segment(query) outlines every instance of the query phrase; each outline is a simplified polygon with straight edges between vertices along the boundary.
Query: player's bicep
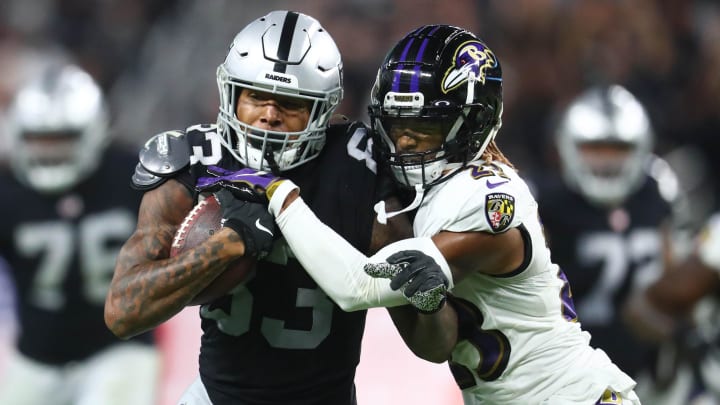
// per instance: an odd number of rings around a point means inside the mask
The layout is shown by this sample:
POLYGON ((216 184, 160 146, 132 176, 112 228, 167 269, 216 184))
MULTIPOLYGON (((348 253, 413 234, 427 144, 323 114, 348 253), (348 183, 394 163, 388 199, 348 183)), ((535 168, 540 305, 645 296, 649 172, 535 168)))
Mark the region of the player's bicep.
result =
POLYGON ((504 274, 511 272, 519 268, 523 261, 525 248, 523 239, 519 229, 513 228, 505 232, 497 234, 492 234, 485 232, 453 232, 443 231, 432 237, 433 241, 449 263, 456 283, 473 273, 478 272, 495 275, 504 274))
POLYGON ((169 257, 170 248, 175 232, 179 227, 186 215, 193 207, 194 199, 190 191, 183 184, 171 179, 157 188, 145 193, 140 205, 137 226, 135 231, 125 244, 118 259, 118 265, 131 266, 140 262, 169 257))

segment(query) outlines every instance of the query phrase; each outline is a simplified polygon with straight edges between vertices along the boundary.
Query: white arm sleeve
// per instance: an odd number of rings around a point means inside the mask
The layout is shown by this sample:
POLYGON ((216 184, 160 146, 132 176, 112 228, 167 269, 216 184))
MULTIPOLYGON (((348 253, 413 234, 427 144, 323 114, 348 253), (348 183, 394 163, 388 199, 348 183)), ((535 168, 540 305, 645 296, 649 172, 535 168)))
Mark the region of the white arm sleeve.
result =
POLYGON ((389 285, 391 280, 374 278, 366 274, 363 268, 366 263, 384 262, 386 258, 396 252, 404 250, 419 250, 434 258, 448 278, 452 288, 452 278, 448 264, 432 240, 428 237, 407 239, 390 244, 369 258, 357 250, 333 230, 319 220, 302 199, 298 198, 277 217, 278 226, 295 256, 310 275, 333 301, 345 311, 352 311, 376 307, 386 307, 408 304, 407 300, 400 291, 393 291, 389 285))

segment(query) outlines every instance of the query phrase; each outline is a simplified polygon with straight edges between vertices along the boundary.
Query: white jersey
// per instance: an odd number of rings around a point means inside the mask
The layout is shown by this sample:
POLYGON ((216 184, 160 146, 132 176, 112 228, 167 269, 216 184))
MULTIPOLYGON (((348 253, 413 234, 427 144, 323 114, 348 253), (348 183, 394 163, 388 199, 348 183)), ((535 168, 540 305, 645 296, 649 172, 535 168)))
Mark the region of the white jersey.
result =
MULTIPOLYGON (((391 289, 388 280, 369 277, 363 270, 364 264, 382 262, 394 252, 411 249, 420 250, 433 257, 447 276, 452 277, 448 264, 431 237, 443 231, 500 233, 517 227, 524 237, 526 249, 524 264, 515 272, 497 277, 476 273, 451 286, 449 300, 459 313, 459 342, 452 354, 451 368, 458 384, 462 388, 465 404, 553 404, 595 404, 609 389, 622 396, 622 402, 608 398, 607 404, 640 404, 633 390, 635 382, 616 367, 604 353, 589 346, 590 337, 576 322, 569 287, 558 266, 551 262, 537 213, 537 205, 524 181, 509 166, 498 165, 475 164, 428 191, 415 217, 414 226, 415 237, 390 244, 369 258, 357 250, 319 220, 300 198, 289 205, 277 218, 277 223, 294 255, 330 298, 347 311, 383 306, 402 305, 408 303, 402 293, 391 289)), ((286 180, 276 190, 270 202, 270 212, 278 212, 287 194, 297 186, 286 180)))
POLYGON ((497 276, 475 273, 453 287, 451 293, 462 324, 460 330, 462 340, 452 353, 452 369, 463 391, 466 404, 489 404, 585 403, 594 404, 608 388, 620 393, 631 391, 636 383, 615 366, 602 351, 589 347, 590 336, 577 323, 567 281, 557 265, 552 263, 538 216, 537 205, 526 184, 511 167, 500 164, 484 165, 478 162, 449 180, 430 189, 416 215, 414 225, 415 237, 432 236, 442 231, 500 233, 516 227, 522 233, 527 249, 523 265, 513 273, 497 276))

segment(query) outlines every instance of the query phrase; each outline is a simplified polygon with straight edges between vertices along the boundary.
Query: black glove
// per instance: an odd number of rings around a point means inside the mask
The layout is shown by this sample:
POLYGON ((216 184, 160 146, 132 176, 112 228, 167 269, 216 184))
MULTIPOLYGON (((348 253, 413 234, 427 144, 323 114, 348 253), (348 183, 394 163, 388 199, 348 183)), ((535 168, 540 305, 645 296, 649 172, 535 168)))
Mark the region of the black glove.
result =
POLYGON ((391 279, 390 287, 394 290, 400 289, 411 304, 424 313, 432 313, 441 309, 445 302, 449 280, 435 260, 430 256, 420 251, 414 250, 408 250, 395 253, 387 258, 387 264, 367 264, 364 268, 365 272, 374 277, 387 278, 391 279))
POLYGON ((268 211, 266 205, 241 200, 236 198, 230 190, 223 188, 214 193, 214 194, 222 209, 223 223, 223 227, 231 228, 241 236, 245 245, 245 255, 262 258, 270 252, 275 235, 279 233, 276 227, 274 219, 268 211))

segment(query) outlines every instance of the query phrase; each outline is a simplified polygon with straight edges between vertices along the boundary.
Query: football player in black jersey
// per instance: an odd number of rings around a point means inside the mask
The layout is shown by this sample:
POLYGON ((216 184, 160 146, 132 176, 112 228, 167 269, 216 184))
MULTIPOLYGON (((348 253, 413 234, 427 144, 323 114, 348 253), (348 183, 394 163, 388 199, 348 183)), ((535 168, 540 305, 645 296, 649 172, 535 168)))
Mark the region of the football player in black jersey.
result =
POLYGON ((591 344, 606 351, 619 366, 638 381, 637 392, 643 400, 656 403, 653 396, 654 363, 658 360, 658 350, 635 337, 623 321, 622 310, 627 300, 663 273, 670 260, 671 246, 672 205, 676 199, 677 180, 668 164, 652 153, 654 136, 649 116, 642 104, 624 87, 614 84, 590 87, 570 102, 560 115, 555 134, 555 144, 561 164, 561 176, 554 175, 535 180, 541 218, 555 259, 570 280, 579 320, 592 336, 591 344))
POLYGON ((75 65, 53 59, 25 84, 21 86, 8 110, 9 170, 0 173, 0 187, 3 191, 0 208, 4 214, 0 220, 0 255, 6 259, 16 287, 18 319, 17 350, 12 355, 0 383, 0 404, 26 405, 54 403, 61 404, 155 404, 161 359, 150 335, 144 335, 130 341, 122 341, 108 331, 103 321, 103 307, 118 252, 135 227, 135 214, 140 202, 139 194, 129 186, 108 181, 119 171, 131 170, 136 161, 132 153, 117 146, 109 147, 108 113, 101 90, 90 75, 75 65), (131 374, 121 370, 133 369, 131 374))
POLYGON ((256 275, 240 286, 228 286, 228 293, 198 308, 203 328, 199 364, 199 376, 179 401, 184 404, 328 404, 347 405, 356 403, 353 379, 359 358, 366 311, 347 313, 332 302, 300 265, 277 230, 274 238, 254 225, 256 221, 269 228, 274 223, 264 206, 234 199, 225 189, 214 191, 222 206, 225 226, 197 247, 169 258, 174 234, 198 200, 206 196, 196 188, 221 170, 259 169, 279 173, 303 186, 309 205, 333 228, 359 249, 368 253, 389 242, 395 221, 407 227, 396 238, 411 235, 409 223, 400 217, 384 226, 374 221, 372 204, 384 195, 376 180, 375 165, 368 131, 362 123, 328 124, 342 97, 342 60, 333 39, 314 18, 297 12, 275 11, 250 23, 238 33, 217 73, 221 105, 217 125, 195 125, 184 131, 169 131, 153 137, 142 150, 133 180, 135 187, 146 190, 140 207, 138 227, 121 251, 105 309, 106 324, 117 336, 128 337, 152 329, 180 311, 238 256, 258 257, 256 275))

